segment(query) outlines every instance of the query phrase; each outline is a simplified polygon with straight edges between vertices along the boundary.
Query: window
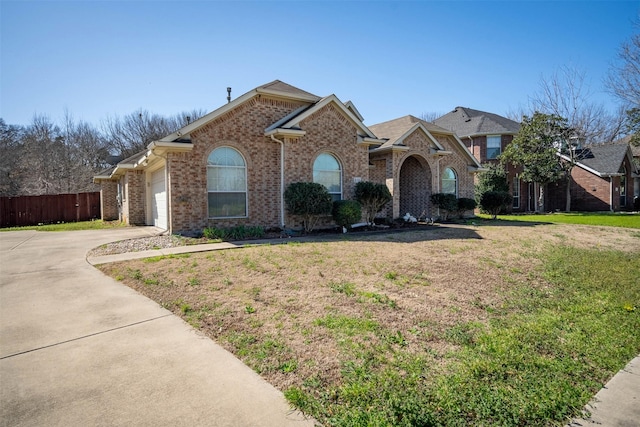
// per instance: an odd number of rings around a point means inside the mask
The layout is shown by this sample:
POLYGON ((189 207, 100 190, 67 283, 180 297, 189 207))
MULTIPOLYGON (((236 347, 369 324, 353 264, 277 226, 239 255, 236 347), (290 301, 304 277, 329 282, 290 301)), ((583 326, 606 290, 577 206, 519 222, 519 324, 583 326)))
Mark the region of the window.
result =
POLYGON ((450 168, 445 168, 442 177, 442 193, 453 194, 457 197, 458 190, 457 185, 457 178, 456 174, 454 170, 450 168))
POLYGON ((626 207, 626 168, 623 167, 621 171, 622 175, 620 177, 620 206, 622 207, 626 207))
POLYGON ((208 210, 209 218, 241 217, 245 217, 247 213, 246 164, 244 159, 238 151, 229 147, 221 147, 214 150, 208 157, 207 168, 208 210))
POLYGON ((512 207, 517 209, 520 208, 520 179, 518 175, 515 175, 513 179, 513 188, 512 192, 513 198, 513 202, 512 207))
POLYGON ((315 159, 313 166, 313 181, 321 184, 325 186, 330 194, 333 201, 341 200, 342 196, 342 178, 340 165, 336 158, 330 154, 326 153, 322 153, 315 159))
POLYGON ((487 136, 487 159, 496 159, 501 153, 501 135, 495 135, 493 136, 487 136))

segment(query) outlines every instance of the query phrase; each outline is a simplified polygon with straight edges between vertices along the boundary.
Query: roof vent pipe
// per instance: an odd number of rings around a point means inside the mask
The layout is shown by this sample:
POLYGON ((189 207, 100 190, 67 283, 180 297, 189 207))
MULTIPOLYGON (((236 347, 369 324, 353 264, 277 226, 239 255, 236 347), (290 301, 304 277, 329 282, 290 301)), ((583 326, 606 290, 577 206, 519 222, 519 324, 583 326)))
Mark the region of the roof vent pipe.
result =
POLYGON ((227 87, 227 94, 228 92, 227 100, 229 104, 231 100, 231 92, 232 88, 231 87, 227 87))

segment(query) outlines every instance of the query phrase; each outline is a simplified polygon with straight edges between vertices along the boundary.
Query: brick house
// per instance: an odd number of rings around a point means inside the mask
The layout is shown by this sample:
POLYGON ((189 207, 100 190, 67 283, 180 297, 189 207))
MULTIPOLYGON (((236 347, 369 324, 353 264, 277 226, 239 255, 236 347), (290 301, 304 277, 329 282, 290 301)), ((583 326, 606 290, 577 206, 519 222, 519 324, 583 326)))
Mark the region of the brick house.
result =
MULTIPOLYGON (((634 183, 639 181, 638 168, 634 163, 632 151, 628 142, 622 141, 617 143, 603 144, 594 144, 582 150, 581 159, 572 170, 571 193, 571 209, 578 211, 611 211, 632 210, 636 187, 634 183)), ((547 191, 546 206, 548 210, 564 210, 566 199, 566 181, 559 181, 547 185, 547 191)))
MULTIPOLYGON (((457 106, 454 110, 434 120, 434 124, 454 132, 462 140, 466 147, 482 165, 488 165, 498 163, 498 157, 511 142, 520 129, 520 123, 496 114, 457 106)), ((512 211, 517 212, 531 211, 535 210, 535 195, 532 183, 524 182, 519 178, 523 168, 518 168, 511 165, 506 165, 507 178, 512 196, 513 196, 512 211)))
POLYGON ((376 182, 386 182, 393 195, 393 203, 387 215, 396 218, 408 212, 416 216, 437 216, 437 212, 432 210, 430 203, 430 195, 434 193, 450 193, 459 197, 474 198, 474 173, 481 169, 479 162, 474 158, 454 132, 409 115, 397 119, 370 126, 371 130, 380 138, 386 140, 383 144, 371 148, 369 152, 369 160, 371 164, 370 179, 376 182))
POLYGON ((400 138, 377 136, 372 129, 364 125, 362 116, 351 102, 343 103, 334 95, 320 97, 277 80, 252 90, 160 140, 151 142, 145 151, 122 161, 94 178, 101 186, 102 219, 107 220, 119 219, 129 224, 154 225, 177 234, 200 233, 206 226, 227 227, 239 225, 258 225, 266 227, 296 227, 300 224, 286 212, 283 199, 284 188, 292 182, 319 182, 327 187, 334 200, 352 198, 355 182, 367 180, 385 183, 393 194, 393 204, 385 214, 394 219, 409 205, 414 216, 424 210, 430 212, 428 195, 442 188, 439 165, 455 172, 444 183, 461 195, 473 195, 473 174, 481 167, 452 131, 429 129, 423 122, 415 124, 400 138), (420 187, 419 201, 408 202, 420 187))

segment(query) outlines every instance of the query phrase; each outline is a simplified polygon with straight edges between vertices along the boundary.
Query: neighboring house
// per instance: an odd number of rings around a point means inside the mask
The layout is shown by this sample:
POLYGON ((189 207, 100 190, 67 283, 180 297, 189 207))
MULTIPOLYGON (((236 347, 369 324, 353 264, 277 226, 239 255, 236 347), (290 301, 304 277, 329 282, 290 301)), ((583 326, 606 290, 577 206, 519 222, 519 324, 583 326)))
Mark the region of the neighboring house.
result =
MULTIPOLYGON (((498 162, 498 157, 511 142, 520 129, 520 123, 496 114, 457 106, 454 110, 434 120, 434 124, 454 132, 463 142, 467 148, 481 164, 486 165, 498 162)), ((513 198, 512 210, 518 212, 535 210, 535 195, 533 185, 519 179, 522 169, 507 165, 507 177, 513 198)))
MULTIPOLYGON (((582 149, 579 156, 580 160, 572 170, 571 195, 571 211, 612 211, 629 210, 633 209, 634 189, 639 179, 638 168, 634 163, 631 148, 628 142, 622 141, 617 143, 603 144, 594 144, 582 149)), ((566 202, 566 180, 547 185, 547 195, 545 207, 548 211, 564 210, 566 202)))
POLYGON ((385 136, 385 124, 380 125, 381 135, 364 125, 362 116, 351 102, 343 103, 334 95, 319 97, 277 80, 252 90, 168 136, 149 144, 146 150, 123 161, 93 178, 101 184, 102 216, 104 220, 119 219, 129 224, 150 224, 181 235, 199 233, 207 226, 226 227, 241 225, 257 225, 267 227, 296 227, 301 225, 285 211, 283 191, 290 183, 315 181, 325 185, 334 200, 353 198, 355 183, 367 180, 385 183, 393 194, 393 203, 385 214, 389 218, 397 218, 409 210, 413 215, 432 214, 428 196, 443 189, 469 197, 473 195, 473 175, 481 166, 453 133, 419 121, 405 128, 404 133, 385 136))
MULTIPOLYGON (((631 136, 627 136, 622 140, 630 144, 630 150, 631 148, 634 163, 637 169, 640 170, 640 145, 631 145, 631 136)), ((640 198, 640 175, 635 177, 634 181, 633 190, 634 198, 640 198)))

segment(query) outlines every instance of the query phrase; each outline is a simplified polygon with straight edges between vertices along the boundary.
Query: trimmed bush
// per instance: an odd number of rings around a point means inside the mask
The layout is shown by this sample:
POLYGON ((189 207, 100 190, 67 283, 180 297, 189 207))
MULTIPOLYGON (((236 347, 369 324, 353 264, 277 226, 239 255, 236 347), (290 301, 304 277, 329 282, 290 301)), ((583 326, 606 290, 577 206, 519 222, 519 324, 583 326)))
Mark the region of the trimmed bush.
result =
POLYGON ((480 195, 480 208, 485 212, 492 215, 492 219, 496 219, 497 215, 504 209, 512 203, 512 196, 508 192, 502 191, 488 191, 480 195))
POLYGON ((459 198, 457 201, 457 213, 459 218, 462 218, 465 212, 468 211, 472 211, 476 208, 477 204, 475 200, 474 199, 466 198, 459 198))
POLYGON ((441 214, 443 220, 447 220, 449 214, 453 212, 457 212, 458 208, 458 200, 454 194, 444 193, 435 193, 430 196, 431 203, 442 211, 441 214))
POLYGON ((389 190, 386 185, 367 181, 361 181, 356 184, 355 189, 355 200, 360 203, 367 223, 373 224, 376 214, 381 211, 388 202, 392 200, 392 197, 389 190))
POLYGON ((350 200, 342 200, 338 201, 334 201, 333 204, 332 215, 335 222, 338 226, 349 228, 353 224, 359 222, 362 217, 362 212, 360 204, 356 201, 350 200))
POLYGON ((292 215, 298 216, 302 217, 304 230, 308 232, 312 231, 319 220, 323 216, 330 215, 332 208, 332 199, 326 188, 322 184, 310 182, 297 182, 289 185, 285 191, 284 196, 287 211, 292 215))

